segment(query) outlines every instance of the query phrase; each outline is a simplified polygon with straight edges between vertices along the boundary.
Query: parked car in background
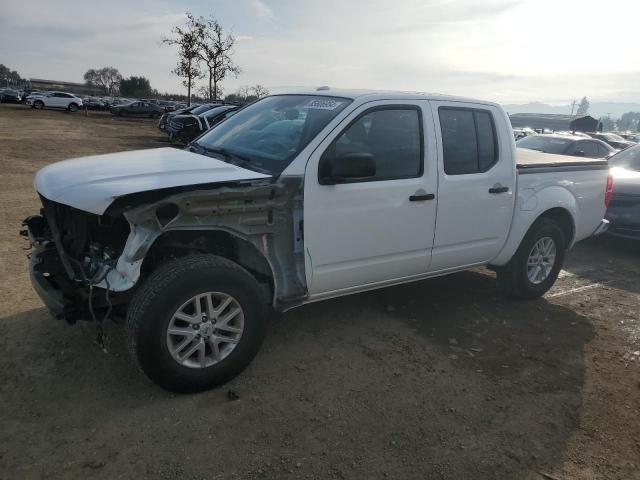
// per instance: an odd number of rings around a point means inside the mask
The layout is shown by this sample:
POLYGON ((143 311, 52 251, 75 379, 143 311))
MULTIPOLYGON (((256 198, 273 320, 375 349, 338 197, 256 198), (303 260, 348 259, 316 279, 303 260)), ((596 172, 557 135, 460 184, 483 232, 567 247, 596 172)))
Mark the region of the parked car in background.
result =
POLYGON ((636 145, 618 153, 609 159, 610 172, 614 179, 614 183, 611 201, 607 210, 606 218, 611 222, 609 233, 612 235, 640 241, 640 145, 636 145))
POLYGON ((525 128, 513 128, 514 138, 516 141, 527 136, 531 135, 535 135, 536 133, 534 130, 528 127, 523 127, 525 128))
POLYGON ((57 318, 69 320, 105 318, 114 310, 126 314, 125 327, 128 348, 144 372, 162 387, 177 391, 199 391, 228 381, 240 373, 257 354, 268 327, 268 310, 284 311, 314 302, 487 265, 496 271, 498 287, 508 295, 523 299, 539 298, 552 287, 561 270, 566 252, 577 242, 604 231, 609 168, 606 161, 573 158, 515 149, 509 118, 498 104, 470 99, 409 93, 324 90, 267 96, 242 109, 191 143, 188 149, 160 148, 99 155, 48 165, 36 174, 34 184, 42 204, 41 214, 27 217, 22 234, 30 239, 29 271, 34 289, 57 318))
POLYGON ((93 97, 89 97, 83 100, 84 107, 85 106, 90 110, 105 110, 108 108, 107 104, 104 100, 97 98, 93 97))
POLYGON ((122 116, 131 116, 155 118, 159 118, 165 113, 165 109, 163 107, 144 101, 135 101, 119 105, 113 106, 109 109, 113 115, 122 116))
POLYGON ((0 102, 5 102, 20 103, 22 98, 19 92, 12 89, 7 88, 3 89, 0 89, 0 102))
POLYGON ((184 143, 188 143, 203 133, 233 114, 240 107, 231 105, 217 105, 200 114, 195 114, 196 110, 192 114, 184 115, 177 115, 170 120, 166 130, 171 140, 184 143))
POLYGON ((632 146, 636 144, 632 141, 626 140, 620 136, 614 133, 606 132, 608 133, 597 132, 592 133, 588 133, 591 137, 602 141, 606 143, 615 149, 619 150, 623 150, 632 146))
POLYGON ((544 134, 526 137, 516 142, 516 147, 525 149, 534 150, 546 153, 571 156, 591 158, 607 158, 615 153, 615 149, 602 141, 595 139, 572 135, 544 134))
POLYGON ((168 123, 171 118, 177 115, 184 114, 188 114, 201 105, 193 104, 191 106, 182 108, 172 111, 164 113, 160 118, 158 124, 158 128, 164 132, 168 123))
POLYGON ((171 112, 176 110, 176 106, 174 102, 162 100, 157 100, 159 101, 154 102, 159 106, 164 108, 166 112, 171 112))
POLYGON ((82 99, 70 93, 54 91, 44 93, 30 94, 25 103, 36 109, 50 108, 65 109, 74 112, 84 105, 82 99))
POLYGON ((639 142, 638 138, 638 134, 635 132, 625 131, 627 132, 616 132, 616 134, 626 140, 631 141, 635 143, 639 142))

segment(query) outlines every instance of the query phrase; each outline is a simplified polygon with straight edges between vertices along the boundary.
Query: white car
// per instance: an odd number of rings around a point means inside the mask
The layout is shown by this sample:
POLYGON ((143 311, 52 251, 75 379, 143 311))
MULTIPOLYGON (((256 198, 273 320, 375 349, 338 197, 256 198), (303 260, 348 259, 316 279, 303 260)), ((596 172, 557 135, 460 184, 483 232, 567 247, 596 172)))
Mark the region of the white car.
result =
POLYGON ((283 311, 312 302, 452 273, 485 264, 496 271, 499 290, 521 299, 540 297, 552 287, 562 266, 566 250, 580 240, 606 231, 605 206, 611 197, 612 182, 606 161, 516 150, 508 116, 498 104, 464 98, 410 93, 323 90, 272 96, 254 102, 198 138, 184 150, 162 148, 87 157, 49 165, 36 173, 35 186, 43 204, 43 216, 28 217, 23 233, 31 241, 30 272, 34 288, 53 314, 72 323, 79 319, 93 319, 100 323, 114 312, 124 316, 130 353, 148 376, 164 388, 177 391, 197 391, 224 383, 242 371, 257 353, 268 326, 268 308, 283 311))
POLYGON ((53 91, 49 92, 33 94, 26 97, 25 103, 37 109, 50 108, 55 108, 66 109, 73 112, 77 111, 83 104, 82 99, 72 94, 64 92, 53 91))

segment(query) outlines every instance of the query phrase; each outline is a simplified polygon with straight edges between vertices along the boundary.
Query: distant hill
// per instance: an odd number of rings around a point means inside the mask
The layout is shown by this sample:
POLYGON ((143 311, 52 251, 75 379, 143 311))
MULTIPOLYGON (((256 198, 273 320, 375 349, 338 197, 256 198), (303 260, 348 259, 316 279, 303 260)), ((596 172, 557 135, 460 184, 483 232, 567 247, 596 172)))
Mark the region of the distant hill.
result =
MULTIPOLYGON (((640 112, 640 103, 608 102, 592 102, 588 114, 596 118, 609 114, 615 118, 620 118, 624 113, 632 111, 640 112)), ((502 105, 509 114, 518 113, 533 113, 556 114, 571 114, 571 104, 555 106, 538 102, 531 102, 526 104, 520 104, 502 105)))

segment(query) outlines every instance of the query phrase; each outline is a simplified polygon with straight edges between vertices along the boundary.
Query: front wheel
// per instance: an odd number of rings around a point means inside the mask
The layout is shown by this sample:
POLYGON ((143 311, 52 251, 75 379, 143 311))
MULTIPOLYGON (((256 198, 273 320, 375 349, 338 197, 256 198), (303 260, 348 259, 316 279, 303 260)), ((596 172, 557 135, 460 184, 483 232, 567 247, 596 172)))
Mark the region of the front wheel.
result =
POLYGON ((42 109, 44 108, 44 104, 41 100, 37 100, 33 103, 33 107, 36 109, 42 109))
POLYGON ((134 296, 127 315, 126 328, 130 352, 146 375, 163 388, 178 392, 192 392, 201 391, 227 382, 246 368, 258 351, 266 332, 267 302, 261 287, 253 276, 237 264, 218 256, 198 254, 180 258, 167 263, 151 275, 134 296))
POLYGON ((79 108, 77 104, 75 103, 71 103, 70 105, 69 103, 68 110, 71 112, 76 112, 78 109, 79 108))
POLYGON ((563 265, 566 248, 566 242, 563 230, 557 222, 549 218, 541 218, 534 223, 528 231, 516 253, 506 266, 497 268, 498 289, 512 296, 524 299, 531 299, 541 297, 553 286, 563 265))

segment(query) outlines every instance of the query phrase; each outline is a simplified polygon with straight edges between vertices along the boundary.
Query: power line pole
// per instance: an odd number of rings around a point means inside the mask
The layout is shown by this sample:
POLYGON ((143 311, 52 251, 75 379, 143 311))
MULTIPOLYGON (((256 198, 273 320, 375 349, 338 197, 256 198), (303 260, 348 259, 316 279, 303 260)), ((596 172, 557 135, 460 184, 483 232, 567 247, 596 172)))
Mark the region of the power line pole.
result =
POLYGON ((571 116, 573 116, 575 107, 577 102, 578 101, 574 99, 572 102, 571 107, 571 116))

